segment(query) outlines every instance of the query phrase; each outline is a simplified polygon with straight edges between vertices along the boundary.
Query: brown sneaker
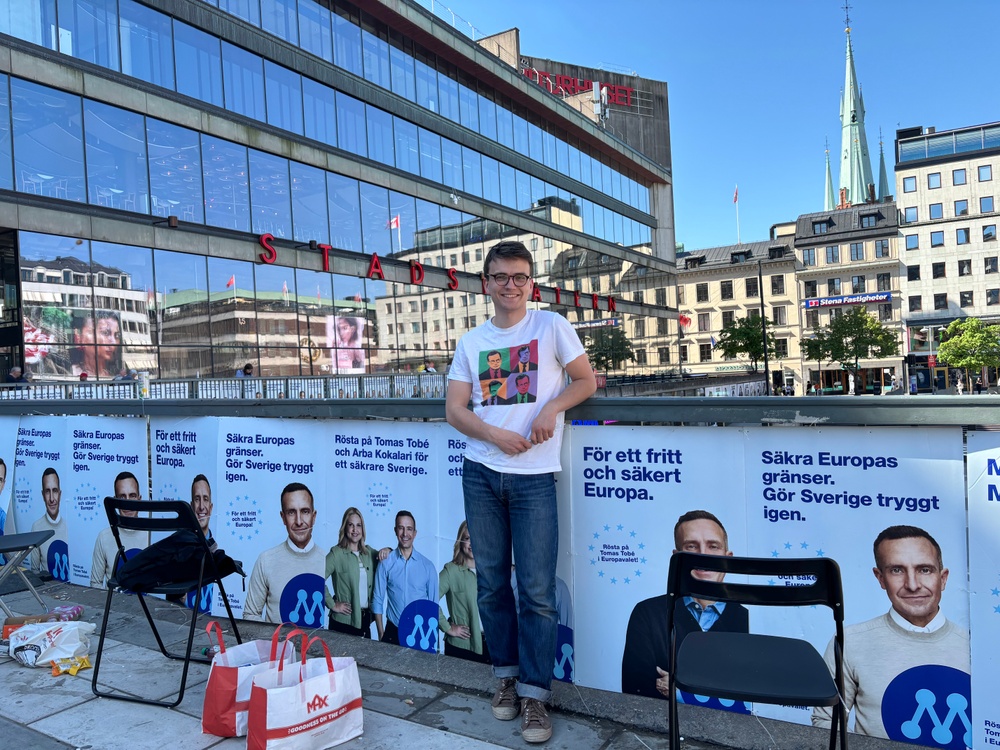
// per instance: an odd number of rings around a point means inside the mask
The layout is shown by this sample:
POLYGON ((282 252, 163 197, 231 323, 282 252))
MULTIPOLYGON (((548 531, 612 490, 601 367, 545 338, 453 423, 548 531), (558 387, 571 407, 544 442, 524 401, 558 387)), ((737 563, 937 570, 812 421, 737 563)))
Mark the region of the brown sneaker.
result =
POLYGON ((540 743, 548 741, 552 734, 552 723, 543 703, 537 699, 525 698, 521 700, 521 728, 522 738, 529 743, 540 743))
POLYGON ((519 713, 520 707, 516 690, 517 677, 501 679, 491 702, 493 715, 496 719, 507 721, 515 719, 519 713))

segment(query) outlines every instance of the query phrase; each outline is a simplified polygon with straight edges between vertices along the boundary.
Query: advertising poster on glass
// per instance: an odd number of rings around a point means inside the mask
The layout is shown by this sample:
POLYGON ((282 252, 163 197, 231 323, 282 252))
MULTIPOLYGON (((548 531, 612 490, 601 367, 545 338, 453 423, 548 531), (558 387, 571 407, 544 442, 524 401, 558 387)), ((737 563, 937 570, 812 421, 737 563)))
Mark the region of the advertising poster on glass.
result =
POLYGON ((335 374, 363 374, 366 370, 366 321, 365 317, 337 315, 339 316, 327 316, 326 323, 326 347, 332 351, 332 369, 335 374))
POLYGON ((25 360, 28 373, 34 380, 77 380, 85 373, 88 379, 112 379, 120 374, 123 367, 121 341, 121 315, 115 310, 97 310, 96 315, 88 308, 68 308, 54 304, 45 306, 25 306, 23 325, 25 340, 25 360))

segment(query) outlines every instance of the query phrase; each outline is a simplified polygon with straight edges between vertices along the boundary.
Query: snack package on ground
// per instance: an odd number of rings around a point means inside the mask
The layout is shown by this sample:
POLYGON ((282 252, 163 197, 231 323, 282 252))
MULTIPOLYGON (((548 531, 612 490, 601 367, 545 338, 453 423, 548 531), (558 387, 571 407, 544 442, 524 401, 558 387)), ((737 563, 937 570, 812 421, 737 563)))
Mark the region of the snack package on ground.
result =
POLYGON ((69 658, 65 658, 51 661, 52 671, 52 676, 57 676, 64 673, 68 673, 74 676, 82 669, 91 668, 89 656, 85 655, 69 658))
POLYGON ((299 665, 285 669, 283 662, 255 676, 251 693, 248 725, 247 750, 319 750, 335 746, 361 735, 363 731, 362 697, 356 661, 349 657, 332 658, 326 644, 318 636, 309 641, 303 652, 303 660, 299 665), (319 643, 324 651, 324 658, 306 659, 306 650, 314 643, 319 643))
POLYGON ((246 736, 247 732, 247 716, 253 676, 281 661, 293 666, 297 661, 296 649, 291 639, 301 634, 304 645, 307 635, 298 629, 291 630, 282 643, 280 657, 278 653, 279 639, 285 624, 279 625, 270 640, 255 640, 227 648, 224 642, 221 628, 217 621, 212 621, 205 627, 210 639, 214 631, 219 650, 213 658, 203 703, 202 732, 222 737, 246 736))
POLYGON ((54 661, 89 655, 90 636, 96 628, 96 624, 71 620, 71 622, 41 623, 23 625, 12 633, 10 638, 9 655, 25 666, 39 666, 48 667, 54 661))
POLYGON ((43 614, 27 615, 9 617, 4 620, 2 634, 4 640, 8 639, 12 632, 23 625, 28 624, 50 622, 75 621, 80 619, 84 610, 82 605, 69 605, 54 608, 43 614))

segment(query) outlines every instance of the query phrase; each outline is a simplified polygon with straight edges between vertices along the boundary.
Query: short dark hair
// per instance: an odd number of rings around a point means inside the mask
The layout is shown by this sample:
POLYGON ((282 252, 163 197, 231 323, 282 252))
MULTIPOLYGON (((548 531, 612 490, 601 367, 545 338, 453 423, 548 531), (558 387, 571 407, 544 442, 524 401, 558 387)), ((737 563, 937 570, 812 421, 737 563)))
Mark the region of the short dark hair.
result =
POLYGON ((916 526, 904 525, 895 525, 887 528, 878 534, 873 544, 873 553, 876 568, 881 570, 882 566, 879 557, 879 547, 884 541, 914 538, 923 538, 930 542, 937 553, 939 568, 943 569, 943 556, 939 543, 925 530, 916 526))
POLYGON ((130 479, 134 481, 141 492, 138 479, 132 472, 126 471, 121 471, 115 478, 113 483, 113 487, 116 488, 118 483, 121 481, 130 479))
POLYGON ((400 517, 409 517, 413 522, 415 529, 416 527, 415 518, 411 512, 407 510, 400 510, 396 514, 394 522, 394 527, 398 526, 400 517))
POLYGON ((194 486, 199 482, 203 482, 207 484, 211 492, 211 486, 209 481, 207 477, 203 474, 197 474, 192 481, 191 488, 192 495, 194 491, 194 486))
POLYGON ((517 375, 515 379, 515 383, 518 383, 525 379, 530 380, 530 376, 524 373, 522 373, 517 375))
POLYGON ((280 495, 281 500, 282 512, 284 512, 284 497, 288 494, 301 491, 306 492, 309 496, 311 504, 315 510, 314 498, 312 492, 305 484, 298 482, 292 482, 285 486, 280 495))
POLYGON ((503 241, 490 248, 485 259, 483 269, 484 274, 489 274, 491 269, 492 262, 496 260, 523 260, 527 262, 529 266, 529 276, 533 276, 534 268, 534 264, 533 257, 524 244, 518 241, 503 241))
POLYGON ((710 512, 703 510, 692 510, 681 515, 678 519, 674 527, 674 542, 676 550, 680 548, 681 542, 678 536, 680 531, 681 526, 685 523, 697 520, 707 520, 715 523, 722 530, 724 541, 728 551, 728 534, 724 526, 718 518, 710 512))
POLYGON ((55 475, 57 480, 60 480, 58 473, 56 469, 52 467, 48 467, 43 471, 42 478, 43 482, 46 477, 50 475, 55 475))
POLYGON ((526 344, 521 346, 517 350, 519 354, 524 351, 528 351, 530 355, 531 348, 530 345, 526 344))

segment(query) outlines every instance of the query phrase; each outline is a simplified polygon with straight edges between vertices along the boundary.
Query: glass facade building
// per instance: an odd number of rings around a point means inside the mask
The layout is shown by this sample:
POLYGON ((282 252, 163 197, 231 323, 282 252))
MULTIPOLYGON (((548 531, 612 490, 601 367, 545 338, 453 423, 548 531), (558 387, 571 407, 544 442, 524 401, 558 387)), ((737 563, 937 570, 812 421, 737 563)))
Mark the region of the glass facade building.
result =
POLYGON ((630 315, 669 315, 667 310, 614 297, 624 270, 638 266, 669 272, 674 251, 670 174, 415 5, 404 2, 364 3, 364 9, 339 0, 0 0, 0 42, 10 49, 0 73, 0 261, 6 295, 0 321, 0 370, 24 361, 29 371, 43 378, 111 377, 132 366, 165 377, 227 376, 250 360, 266 375, 323 375, 409 369, 428 359, 447 362, 459 336, 490 315, 478 278, 487 247, 502 238, 519 238, 534 252, 543 305, 563 311, 583 328, 614 323, 630 315), (424 280, 411 275, 413 265, 427 269, 424 280))

